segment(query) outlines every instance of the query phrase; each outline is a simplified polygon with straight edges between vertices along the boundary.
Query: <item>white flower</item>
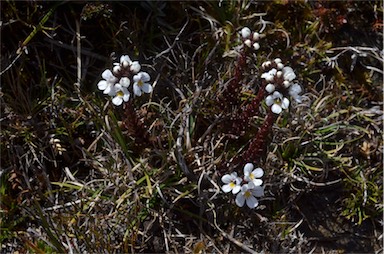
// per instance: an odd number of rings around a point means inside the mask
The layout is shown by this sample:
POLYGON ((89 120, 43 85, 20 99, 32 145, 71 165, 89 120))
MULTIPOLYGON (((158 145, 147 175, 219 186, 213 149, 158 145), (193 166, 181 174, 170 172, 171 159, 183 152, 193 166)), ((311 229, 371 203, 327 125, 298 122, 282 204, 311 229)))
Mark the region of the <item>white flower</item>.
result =
POLYGON ((127 88, 119 83, 118 83, 114 86, 115 92, 115 96, 112 100, 112 103, 117 106, 121 105, 123 101, 127 102, 129 100, 130 96, 130 94, 127 88))
POLYGON ((253 164, 251 163, 247 163, 244 167, 244 180, 248 182, 254 182, 252 183, 256 186, 261 186, 263 182, 260 178, 262 177, 264 173, 262 168, 257 168, 255 169, 253 164))
POLYGON ((299 103, 303 100, 301 100, 301 95, 299 95, 302 91, 302 89, 300 85, 296 83, 294 84, 290 87, 289 92, 290 96, 297 102, 299 103))
POLYGON ((265 87, 265 90, 269 93, 270 93, 274 92, 275 88, 275 85, 270 83, 265 87))
POLYGON ((225 183, 226 184, 222 186, 222 190, 226 193, 231 192, 231 190, 234 195, 240 191, 241 187, 240 188, 241 179, 242 178, 238 177, 236 172, 232 172, 234 173, 224 175, 221 179, 223 183, 225 183))
POLYGON ((99 81, 98 84, 98 88, 103 91, 104 94, 108 94, 112 96, 114 95, 114 91, 113 87, 114 85, 117 81, 118 80, 109 69, 107 69, 102 73, 102 77, 104 80, 99 81))
POLYGON ((280 114, 281 113, 283 109, 287 109, 288 108, 290 103, 288 99, 284 97, 284 99, 281 93, 277 91, 276 90, 273 94, 266 97, 266 102, 267 106, 272 106, 271 108, 272 112, 276 114, 280 114))
POLYGON ((296 76, 292 68, 288 66, 287 66, 282 69, 284 80, 286 80, 290 82, 296 78, 296 76))
POLYGON ((241 34, 242 38, 246 39, 246 38, 250 37, 251 33, 251 31, 248 27, 244 27, 241 31, 241 34))
POLYGON ((149 83, 147 83, 150 79, 150 77, 148 73, 144 72, 140 72, 136 75, 134 75, 133 80, 134 80, 133 89, 135 95, 137 96, 141 96, 142 92, 149 93, 151 93, 153 88, 152 87, 149 83))
MULTIPOLYGON (((270 82, 274 80, 274 76, 276 75, 277 71, 275 68, 271 69, 270 71, 266 72, 261 75, 261 78, 264 78, 265 80, 270 82)), ((264 64, 267 66, 268 63, 264 64)))
POLYGON ((255 198, 264 196, 264 188, 260 186, 255 186, 252 181, 247 184, 245 184, 241 187, 241 191, 236 195, 235 203, 240 207, 243 207, 245 202, 246 203, 248 207, 252 209, 258 206, 258 200, 255 198))

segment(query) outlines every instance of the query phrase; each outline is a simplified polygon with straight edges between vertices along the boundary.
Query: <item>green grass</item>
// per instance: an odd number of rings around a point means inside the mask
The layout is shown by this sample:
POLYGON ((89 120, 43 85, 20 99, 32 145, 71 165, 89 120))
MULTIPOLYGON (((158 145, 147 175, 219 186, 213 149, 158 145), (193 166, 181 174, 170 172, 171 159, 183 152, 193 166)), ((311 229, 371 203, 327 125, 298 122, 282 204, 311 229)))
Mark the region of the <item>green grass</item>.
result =
POLYGON ((1 251, 31 253, 86 252, 107 252, 120 253, 143 252, 221 253, 238 252, 297 253, 302 252, 379 253, 382 249, 383 180, 382 37, 382 2, 327 2, 281 1, 259 2, 242 1, 134 2, 25 2, 7 1, 2 4, 1 93, 1 187, 1 251), (262 62, 279 57, 294 70, 304 91, 302 104, 294 104, 276 119, 259 165, 264 169, 265 196, 255 210, 237 207, 233 199, 221 191, 221 176, 226 173, 223 166, 244 151, 263 123, 267 108, 264 102, 243 136, 236 138, 228 131, 231 117, 237 112, 235 107, 225 111, 218 99, 234 74, 237 56, 233 48, 239 45, 238 33, 244 25, 256 31, 262 27, 262 21, 267 22, 260 50, 248 56, 242 79, 243 88, 238 95, 243 106, 256 97, 262 62), (154 92, 134 99, 133 106, 148 133, 148 142, 141 144, 124 125, 126 116, 122 107, 116 107, 96 88, 102 72, 123 54, 127 54, 151 74, 154 92), (76 30, 81 34, 81 52, 77 51, 76 30), (76 84, 80 73, 81 77, 80 88, 76 84), (77 60, 81 53, 81 70, 77 60), (333 60, 334 68, 328 65, 333 60))

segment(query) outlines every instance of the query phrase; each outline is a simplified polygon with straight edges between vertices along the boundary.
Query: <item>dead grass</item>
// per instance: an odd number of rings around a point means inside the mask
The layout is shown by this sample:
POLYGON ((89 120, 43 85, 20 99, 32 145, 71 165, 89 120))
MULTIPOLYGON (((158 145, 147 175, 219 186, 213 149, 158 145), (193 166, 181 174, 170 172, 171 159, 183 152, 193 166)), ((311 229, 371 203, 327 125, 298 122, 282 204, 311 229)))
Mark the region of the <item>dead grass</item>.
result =
POLYGON ((161 253, 227 253, 238 252, 297 253, 340 252, 379 253, 382 249, 383 176, 382 37, 381 25, 382 5, 378 2, 260 2, 237 1, 217 2, 147 2, 82 3, 2 2, 1 117, 1 250, 5 252, 34 253, 56 252, 161 253), (266 37, 262 40, 260 52, 248 56, 248 65, 243 74, 240 102, 243 106, 252 99, 257 91, 260 62, 279 57, 293 67, 304 90, 303 103, 291 105, 289 112, 278 116, 259 164, 265 171, 266 195, 256 210, 236 207, 232 199, 222 193, 220 179, 226 164, 247 148, 249 142, 263 122, 267 107, 260 106, 261 114, 254 118, 243 136, 236 137, 227 129, 239 105, 227 109, 218 103, 232 77, 237 55, 233 49, 238 45, 237 32, 245 25, 257 30, 264 26, 266 37), (134 107, 148 134, 148 141, 138 146, 138 142, 124 126, 124 110, 112 105, 96 88, 101 72, 123 53, 141 61, 151 75, 155 90, 151 95, 135 98, 134 107))

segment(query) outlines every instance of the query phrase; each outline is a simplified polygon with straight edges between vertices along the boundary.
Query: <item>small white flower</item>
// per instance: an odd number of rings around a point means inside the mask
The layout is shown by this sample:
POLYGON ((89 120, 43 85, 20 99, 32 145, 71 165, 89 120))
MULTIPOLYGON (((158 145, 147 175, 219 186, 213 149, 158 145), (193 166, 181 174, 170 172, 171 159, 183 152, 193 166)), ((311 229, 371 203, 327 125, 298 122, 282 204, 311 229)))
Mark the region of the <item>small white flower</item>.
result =
POLYGON ((256 186, 261 186, 263 182, 260 178, 262 177, 264 173, 262 168, 259 168, 259 167, 255 169, 253 164, 251 163, 247 163, 244 167, 244 180, 248 182, 254 182, 252 183, 256 186))
POLYGON ((129 100, 130 96, 130 94, 127 88, 119 83, 118 83, 114 86, 115 92, 115 96, 112 100, 112 103, 117 106, 121 105, 123 101, 127 102, 129 100))
POLYGON ((296 76, 292 68, 288 66, 287 66, 282 69, 284 80, 286 80, 290 82, 296 78, 296 76))
POLYGON ((278 70, 282 70, 284 68, 284 64, 280 63, 277 63, 277 68, 278 70))
POLYGON ((113 87, 114 85, 117 81, 118 80, 109 69, 107 69, 102 73, 102 77, 104 80, 99 81, 98 84, 98 88, 103 91, 104 94, 108 94, 112 96, 114 95, 114 91, 113 87))
POLYGON ((270 93, 274 92, 275 88, 275 85, 270 83, 265 87, 265 90, 269 93, 270 93))
POLYGON ((277 91, 276 90, 273 94, 266 97, 266 102, 267 106, 272 106, 271 108, 272 112, 276 114, 280 114, 281 113, 283 109, 287 109, 289 106, 290 102, 287 98, 283 97, 281 93, 277 91))
POLYGON ((300 85, 296 83, 294 84, 290 87, 289 92, 290 95, 296 102, 301 103, 302 99, 301 101, 301 95, 299 95, 302 91, 302 89, 300 85))
POLYGON ((247 39, 245 38, 249 38, 251 34, 251 30, 247 27, 245 27, 241 30, 241 34, 242 38, 247 39))
POLYGON ((232 172, 234 173, 224 175, 221 179, 223 183, 225 183, 226 184, 222 186, 222 190, 226 193, 231 192, 231 190, 233 194, 237 194, 240 191, 241 187, 240 188, 241 179, 242 178, 238 177, 236 172, 232 172))
POLYGON ((150 77, 148 73, 144 72, 140 72, 136 75, 134 75, 133 80, 134 80, 133 89, 135 95, 137 96, 141 96, 142 92, 149 93, 151 93, 153 88, 152 87, 149 83, 146 82, 150 81, 150 77))
POLYGON ((240 207, 243 207, 245 203, 246 203, 248 207, 252 209, 257 207, 258 205, 258 200, 255 198, 264 196, 264 188, 260 186, 255 186, 252 181, 247 184, 245 184, 241 187, 241 191, 236 195, 235 203, 240 207))

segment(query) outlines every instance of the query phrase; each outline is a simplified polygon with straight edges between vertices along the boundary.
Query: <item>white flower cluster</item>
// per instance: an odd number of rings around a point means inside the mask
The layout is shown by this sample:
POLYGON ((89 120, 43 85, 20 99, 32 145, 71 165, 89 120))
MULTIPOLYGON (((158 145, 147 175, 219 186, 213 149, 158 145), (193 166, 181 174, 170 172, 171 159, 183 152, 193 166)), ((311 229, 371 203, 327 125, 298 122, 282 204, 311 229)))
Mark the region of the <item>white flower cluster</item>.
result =
POLYGON ((146 72, 140 72, 141 67, 138 61, 132 61, 128 55, 124 55, 120 57, 120 62, 112 64, 114 65, 113 70, 106 69, 101 75, 103 79, 98 82, 98 88, 103 91, 103 93, 108 95, 112 97, 112 103, 117 106, 121 105, 123 101, 125 102, 129 101, 130 97, 130 92, 129 90, 132 77, 133 83, 133 93, 137 96, 141 96, 142 92, 147 93, 152 92, 152 86, 148 83, 150 80, 150 75, 146 72))
POLYGON ((260 48, 260 44, 258 42, 261 37, 261 35, 257 32, 252 32, 248 27, 244 27, 241 31, 241 36, 245 45, 248 47, 252 47, 256 50, 258 50, 260 48))
POLYGON ((262 68, 267 71, 260 76, 268 83, 265 88, 269 94, 266 98, 266 102, 267 106, 271 107, 272 112, 276 114, 280 114, 283 109, 287 109, 290 104, 290 100, 282 95, 287 93, 297 102, 301 102, 301 98, 300 94, 303 90, 299 84, 293 82, 296 77, 296 75, 291 67, 284 65, 279 57, 273 60, 275 61, 267 61, 262 64, 262 68))
POLYGON ((229 174, 224 175, 221 179, 224 184, 221 189, 226 193, 231 192, 236 195, 235 202, 239 207, 243 207, 246 202, 248 207, 252 209, 258 207, 258 200, 255 198, 264 196, 264 187, 261 186, 263 182, 260 178, 264 175, 263 169, 259 168, 255 169, 253 163, 247 163, 244 167, 244 175, 243 179, 237 176, 236 172, 229 174), (246 182, 243 184, 241 183, 246 182))

